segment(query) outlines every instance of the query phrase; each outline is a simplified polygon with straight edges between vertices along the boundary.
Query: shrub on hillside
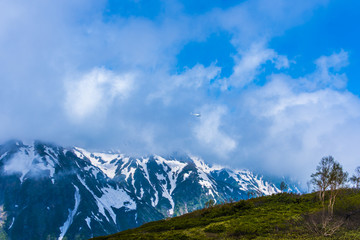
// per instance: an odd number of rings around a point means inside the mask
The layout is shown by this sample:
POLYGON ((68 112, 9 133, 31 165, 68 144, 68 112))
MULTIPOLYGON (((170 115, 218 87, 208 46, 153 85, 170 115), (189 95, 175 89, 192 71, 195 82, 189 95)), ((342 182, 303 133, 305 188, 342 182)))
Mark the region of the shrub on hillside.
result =
POLYGON ((234 202, 233 208, 237 211, 242 211, 250 209, 254 207, 254 206, 253 202, 248 201, 244 200, 241 200, 239 201, 235 203, 234 202))
POLYGON ((232 236, 252 235, 256 235, 256 234, 258 230, 257 226, 255 224, 247 223, 240 223, 235 227, 231 233, 232 236))
POLYGON ((205 232, 216 233, 220 233, 226 231, 226 228, 224 224, 220 223, 215 223, 208 225, 204 230, 205 232))

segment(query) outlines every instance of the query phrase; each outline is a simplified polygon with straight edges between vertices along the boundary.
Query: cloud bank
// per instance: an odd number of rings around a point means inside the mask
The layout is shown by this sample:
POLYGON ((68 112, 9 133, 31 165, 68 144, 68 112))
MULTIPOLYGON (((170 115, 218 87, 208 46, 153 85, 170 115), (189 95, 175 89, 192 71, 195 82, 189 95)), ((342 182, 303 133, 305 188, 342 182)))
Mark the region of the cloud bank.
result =
MULTIPOLYGON (((294 74, 300 67, 295 60, 269 46, 272 39, 286 35, 286 31, 308 21, 315 10, 326 6, 327 1, 305 1, 261 0, 247 1, 222 8, 215 6, 205 11, 189 13, 186 2, 174 1, 160 2, 155 15, 137 9, 131 15, 114 12, 106 1, 63 1, 51 4, 40 0, 30 3, 15 0, 0 2, 0 129, 2 142, 12 138, 37 138, 67 145, 76 145, 92 149, 117 149, 129 154, 144 154, 151 153, 166 154, 176 151, 188 152, 203 157, 208 161, 236 168, 247 167, 267 174, 286 175, 306 180, 322 156, 331 154, 350 170, 355 168, 360 151, 356 145, 360 135, 360 98, 347 90, 346 66, 350 64, 348 51, 339 49, 314 59, 313 68, 294 74), (236 52, 222 53, 233 59, 232 71, 227 77, 223 75, 223 66, 214 58, 210 64, 200 62, 191 66, 185 61, 180 63, 177 57, 189 43, 205 44, 211 36, 225 33, 236 52), (200 113, 202 117, 196 117, 190 113, 200 113)), ((189 53, 190 58, 196 58, 195 54, 189 53)))

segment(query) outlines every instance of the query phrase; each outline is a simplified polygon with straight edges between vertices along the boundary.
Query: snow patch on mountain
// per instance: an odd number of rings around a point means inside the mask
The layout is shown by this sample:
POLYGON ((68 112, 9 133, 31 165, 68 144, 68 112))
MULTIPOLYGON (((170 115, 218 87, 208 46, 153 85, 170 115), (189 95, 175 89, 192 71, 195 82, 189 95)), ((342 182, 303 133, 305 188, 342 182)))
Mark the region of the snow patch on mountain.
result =
POLYGON ((109 213, 114 223, 116 223, 116 215, 113 209, 113 208, 118 209, 124 207, 125 211, 136 210, 136 204, 127 193, 123 189, 119 188, 116 186, 115 188, 107 187, 100 189, 102 196, 100 197, 96 196, 92 190, 88 187, 83 179, 78 175, 77 176, 79 180, 82 184, 92 195, 96 201, 100 213, 110 221, 105 212, 106 211, 109 213))
POLYGON ((8 229, 11 229, 14 223, 15 219, 15 217, 12 217, 12 220, 10 225, 8 229))
POLYGON ((4 165, 4 172, 9 175, 19 173, 21 174, 20 179, 21 184, 23 182, 25 177, 31 172, 35 173, 40 171, 45 172, 43 171, 48 171, 50 177, 54 183, 53 177, 55 173, 55 168, 58 163, 57 161, 58 155, 54 151, 47 147, 45 147, 45 153, 46 153, 45 157, 41 157, 35 150, 35 145, 33 141, 30 145, 22 145, 18 143, 19 148, 17 152, 13 155, 11 157, 4 165))
POLYGON ((77 156, 79 158, 83 159, 85 155, 85 157, 90 160, 91 164, 99 168, 110 178, 114 178, 116 172, 117 166, 117 162, 116 160, 122 159, 123 155, 119 154, 101 153, 93 153, 89 152, 84 149, 76 147, 75 146, 74 151, 74 152, 77 156))
POLYGON ((91 229, 91 225, 90 227, 91 222, 91 218, 90 217, 86 217, 85 222, 86 220, 87 225, 89 228, 90 229, 91 229))
POLYGON ((58 240, 62 240, 70 226, 73 222, 73 219, 76 213, 80 203, 81 199, 78 187, 77 188, 74 184, 73 186, 75 187, 75 205, 73 210, 70 210, 69 208, 69 214, 67 219, 64 223, 63 226, 60 227, 60 235, 58 239, 58 240))
POLYGON ((0 156, 0 160, 1 160, 7 156, 8 152, 6 152, 0 156))
POLYGON ((28 148, 30 149, 22 148, 17 153, 12 156, 12 158, 5 163, 4 170, 7 174, 21 173, 20 180, 21 184, 22 183, 24 178, 27 173, 31 170, 33 161, 35 157, 33 149, 33 145, 28 148))
POLYGON ((229 174, 229 178, 231 178, 235 180, 242 191, 252 191, 254 190, 265 195, 269 195, 282 192, 275 185, 268 182, 264 180, 262 176, 258 176, 247 170, 237 170, 233 171, 231 170, 227 170, 225 171, 229 174))
POLYGON ((214 165, 210 167, 210 166, 205 163, 203 159, 200 158, 193 155, 189 155, 190 159, 193 161, 197 168, 206 173, 209 173, 213 171, 224 169, 225 168, 219 165, 214 165))
POLYGON ((167 169, 168 178, 170 182, 170 186, 169 194, 171 195, 174 190, 176 186, 177 179, 180 173, 187 164, 176 160, 167 160, 159 156, 155 156, 155 159, 158 164, 168 168, 167 169))
POLYGON ((184 181, 190 176, 191 172, 187 173, 184 173, 183 176, 183 181, 184 181))

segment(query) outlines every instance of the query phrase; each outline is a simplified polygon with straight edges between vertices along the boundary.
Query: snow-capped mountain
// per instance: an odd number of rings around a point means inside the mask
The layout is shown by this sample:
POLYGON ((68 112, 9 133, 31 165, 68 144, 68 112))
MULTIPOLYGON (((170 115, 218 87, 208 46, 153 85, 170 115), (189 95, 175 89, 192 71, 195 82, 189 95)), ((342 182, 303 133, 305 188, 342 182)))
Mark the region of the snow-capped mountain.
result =
POLYGON ((243 199, 256 195, 266 195, 281 192, 275 184, 267 181, 247 170, 234 171, 220 167, 210 167, 202 159, 192 156, 170 157, 163 157, 155 155, 139 158, 134 158, 117 153, 93 153, 80 148, 65 148, 36 141, 26 145, 20 141, 10 141, 0 147, 0 234, 6 235, 10 239, 87 239, 94 236, 109 234, 137 226, 147 222, 163 218, 183 214, 204 207, 205 203, 211 199, 216 202, 243 199))

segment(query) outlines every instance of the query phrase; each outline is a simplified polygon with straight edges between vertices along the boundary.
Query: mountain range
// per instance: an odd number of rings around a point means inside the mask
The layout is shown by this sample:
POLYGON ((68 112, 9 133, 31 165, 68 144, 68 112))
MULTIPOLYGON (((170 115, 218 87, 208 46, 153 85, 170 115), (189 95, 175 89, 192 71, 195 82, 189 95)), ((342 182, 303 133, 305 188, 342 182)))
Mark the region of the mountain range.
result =
MULTIPOLYGON (((39 141, 33 141, 29 143, 13 140, 0 145, 0 238, 16 240, 69 239, 87 239, 92 237, 110 234, 136 227, 148 222, 184 214, 202 208, 210 202, 216 203, 227 202, 259 196, 280 193, 280 181, 265 180, 263 177, 248 170, 233 170, 218 166, 211 166, 207 164, 199 157, 183 154, 175 154, 171 156, 166 156, 151 155, 143 157, 132 157, 116 152, 93 152, 77 147, 64 147, 39 141)), ((285 191, 292 192, 299 192, 295 185, 289 185, 285 191)))

